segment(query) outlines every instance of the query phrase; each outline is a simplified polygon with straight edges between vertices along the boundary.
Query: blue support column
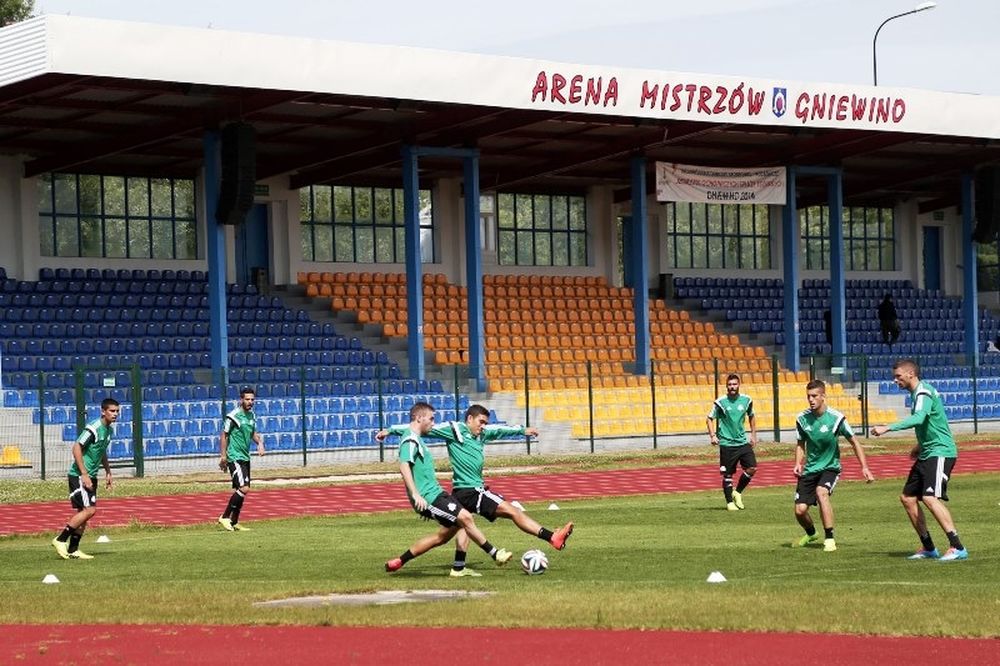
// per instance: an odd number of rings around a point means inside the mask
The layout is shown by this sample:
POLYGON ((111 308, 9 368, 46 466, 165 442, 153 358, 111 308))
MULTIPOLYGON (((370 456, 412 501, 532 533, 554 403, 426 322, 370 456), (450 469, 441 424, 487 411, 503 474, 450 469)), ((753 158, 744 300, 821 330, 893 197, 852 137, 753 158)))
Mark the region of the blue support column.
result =
POLYGON ((832 333, 833 365, 846 367, 846 360, 842 355, 847 352, 846 341, 845 319, 846 312, 843 225, 842 173, 838 170, 827 176, 828 191, 830 262, 830 298, 832 333))
POLYGON ((651 370, 650 355, 649 310, 649 298, 648 294, 649 276, 647 238, 646 171, 646 159, 642 156, 631 157, 631 188, 632 202, 631 245, 628 259, 631 265, 631 274, 634 297, 633 303, 635 327, 635 357, 636 361, 635 374, 648 376, 651 370))
POLYGON ((209 131, 203 135, 204 183, 206 217, 204 221, 206 230, 208 275, 208 295, 210 326, 210 355, 213 379, 224 384, 228 383, 228 339, 227 320, 226 275, 227 262, 226 257, 225 226, 218 223, 216 219, 220 182, 220 149, 219 132, 209 131))
POLYGON ((964 267, 963 280, 963 315, 965 336, 964 341, 968 363, 978 366, 979 362, 978 297, 977 272, 977 243, 972 240, 973 228, 973 213, 974 209, 972 191, 973 175, 963 172, 961 183, 962 229, 963 263, 964 267))
POLYGON ((423 322, 423 297, 419 223, 419 189, 417 153, 412 146, 403 146, 402 154, 405 238, 405 261, 407 281, 408 340, 409 373, 412 378, 425 379, 423 322))
POLYGON ((471 378, 476 381, 478 392, 486 391, 483 296, 482 266, 480 261, 481 241, 480 218, 479 159, 478 155, 463 158, 465 235, 466 243, 466 274, 468 297, 469 364, 471 378))
POLYGON ((782 237, 784 314, 785 364, 789 370, 798 371, 800 367, 799 328, 799 313, 797 292, 799 281, 799 230, 796 197, 796 169, 792 167, 787 169, 786 201, 782 214, 782 237))

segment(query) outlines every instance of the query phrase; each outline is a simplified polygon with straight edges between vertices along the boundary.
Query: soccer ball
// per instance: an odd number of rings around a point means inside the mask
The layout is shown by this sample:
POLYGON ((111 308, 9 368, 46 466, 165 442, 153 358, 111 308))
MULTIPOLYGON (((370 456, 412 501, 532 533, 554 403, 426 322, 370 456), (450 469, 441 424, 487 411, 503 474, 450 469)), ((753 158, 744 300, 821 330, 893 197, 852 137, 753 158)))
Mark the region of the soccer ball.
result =
POLYGON ((525 551, 521 559, 521 566, 524 572, 529 575, 538 575, 546 572, 548 565, 548 561, 547 557, 543 551, 536 549, 525 551))

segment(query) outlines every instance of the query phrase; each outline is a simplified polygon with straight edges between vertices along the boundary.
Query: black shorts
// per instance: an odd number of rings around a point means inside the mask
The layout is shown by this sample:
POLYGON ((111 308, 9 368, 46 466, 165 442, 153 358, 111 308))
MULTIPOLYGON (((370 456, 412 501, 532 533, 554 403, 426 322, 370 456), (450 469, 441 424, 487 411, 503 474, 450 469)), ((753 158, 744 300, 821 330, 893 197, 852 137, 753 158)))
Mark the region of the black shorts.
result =
POLYGON ((720 473, 725 476, 730 476, 734 474, 737 467, 737 463, 745 470, 749 467, 756 467, 757 463, 753 447, 748 444, 740 446, 719 446, 720 456, 720 473))
POLYGON ((912 467, 904 485, 902 495, 909 497, 935 497, 944 501, 948 501, 947 490, 947 485, 957 458, 932 457, 922 460, 917 460, 912 467))
POLYGON ((251 482, 250 471, 250 461, 228 461, 228 469, 232 479, 232 488, 238 489, 244 486, 249 486, 251 482))
POLYGON ((499 505, 504 501, 504 497, 498 493, 490 490, 488 486, 478 488, 454 488, 452 494, 469 513, 481 515, 490 522, 494 522, 497 517, 496 511, 499 505))
POLYGON ((90 491, 84 487, 80 476, 68 475, 69 497, 72 507, 78 511, 91 507, 96 507, 98 481, 95 477, 91 477, 93 487, 90 491))
POLYGON ((804 504, 813 506, 817 504, 817 487, 822 486, 826 487, 831 495, 832 495, 840 475, 840 470, 831 469, 827 469, 816 473, 800 476, 797 483, 795 497, 795 504, 804 504))
POLYGON ((457 499, 447 493, 441 493, 434 501, 429 503, 426 509, 418 512, 422 517, 435 520, 444 527, 456 527, 458 520, 458 516, 463 507, 457 499))

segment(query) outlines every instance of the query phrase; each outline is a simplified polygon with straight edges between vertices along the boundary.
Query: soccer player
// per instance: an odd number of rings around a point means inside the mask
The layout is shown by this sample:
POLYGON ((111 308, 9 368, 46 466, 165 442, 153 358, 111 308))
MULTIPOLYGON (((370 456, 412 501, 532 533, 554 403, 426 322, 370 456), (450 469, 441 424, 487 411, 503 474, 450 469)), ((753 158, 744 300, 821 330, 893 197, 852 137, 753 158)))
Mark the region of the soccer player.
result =
MULTIPOLYGON (((410 425, 403 431, 399 451, 400 472, 411 504, 416 512, 424 518, 434 518, 441 526, 437 532, 420 539, 401 555, 386 562, 385 567, 387 572, 397 571, 414 558, 451 540, 460 530, 467 534, 501 567, 512 558, 512 553, 506 549, 494 547, 475 524, 472 514, 463 508, 456 498, 446 493, 436 479, 432 455, 422 440, 435 425, 435 409, 426 402, 417 402, 410 408, 410 425)), ((389 433, 380 430, 383 439, 389 433)))
POLYGON ((893 364, 893 375, 896 385, 911 392, 912 407, 910 416, 897 422, 872 428, 871 434, 877 437, 891 431, 913 428, 918 442, 911 452, 914 462, 903 488, 900 500, 921 542, 921 548, 907 559, 939 559, 945 561, 967 560, 968 554, 959 537, 950 513, 944 502, 948 500, 947 485, 957 458, 957 447, 951 432, 940 395, 934 387, 920 379, 920 368, 914 360, 904 359, 893 364), (949 539, 949 548, 940 558, 929 532, 920 502, 930 511, 949 539))
POLYGON ((263 456, 265 451, 262 435, 256 430, 255 414, 253 410, 255 402, 255 391, 251 388, 245 387, 240 390, 240 403, 225 416, 223 430, 221 434, 219 468, 223 471, 228 471, 232 479, 233 493, 224 512, 218 519, 218 523, 227 531, 250 531, 247 527, 239 523, 239 516, 251 484, 249 447, 252 440, 256 443, 258 455, 263 456))
POLYGON ((112 473, 106 452, 113 432, 112 426, 119 416, 120 405, 116 399, 106 397, 101 404, 101 416, 86 425, 74 443, 72 450, 73 462, 68 472, 69 498, 75 513, 58 536, 51 542, 57 553, 64 559, 90 560, 94 557, 78 549, 88 521, 96 514, 98 468, 103 465, 106 476, 106 488, 112 488, 112 473))
POLYGON ((818 504, 825 533, 824 552, 837 551, 834 535, 834 515, 832 503, 830 499, 840 475, 841 469, 838 437, 844 437, 849 441, 861 465, 863 477, 869 483, 875 480, 868 466, 862 446, 842 413, 826 405, 826 386, 822 380, 812 380, 807 385, 807 400, 810 408, 800 413, 796 421, 797 443, 793 473, 798 477, 795 498, 795 517, 806 533, 792 546, 801 547, 818 540, 815 527, 809 513, 809 506, 818 504))
POLYGON ((751 398, 740 393, 741 381, 737 374, 729 374, 726 381, 726 395, 715 400, 706 420, 710 441, 713 446, 719 446, 720 456, 720 472, 722 476, 722 484, 727 510, 734 511, 745 509, 742 494, 751 482, 757 466, 754 448, 757 444, 756 421, 751 398), (733 475, 737 468, 738 463, 743 470, 735 491, 733 487, 733 475), (746 420, 750 425, 750 435, 748 439, 744 424, 746 420))
MULTIPOLYGON (((572 521, 554 532, 543 527, 526 513, 505 500, 503 496, 488 487, 483 478, 485 444, 490 441, 526 435, 537 436, 538 432, 534 427, 489 425, 489 411, 477 403, 466 410, 464 422, 446 422, 430 429, 428 436, 445 440, 453 471, 452 494, 470 513, 479 514, 492 523, 499 517, 510 519, 523 531, 548 543, 558 550, 562 550, 573 530, 572 521)), ((456 542, 455 560, 450 576, 479 576, 477 572, 465 566, 468 547, 468 536, 460 533, 456 542)), ((393 426, 388 430, 379 432, 375 437, 381 440, 388 434, 401 434, 406 426, 393 426)))

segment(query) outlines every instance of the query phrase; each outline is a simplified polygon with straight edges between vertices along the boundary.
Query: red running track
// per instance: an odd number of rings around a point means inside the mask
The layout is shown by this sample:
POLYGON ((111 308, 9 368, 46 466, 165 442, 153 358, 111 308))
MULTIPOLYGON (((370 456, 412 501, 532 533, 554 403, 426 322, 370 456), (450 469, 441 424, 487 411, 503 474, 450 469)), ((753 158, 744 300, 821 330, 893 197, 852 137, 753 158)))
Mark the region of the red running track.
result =
POLYGON ((867 664, 911 666, 915 664, 1000 664, 1000 641, 989 639, 962 639, 814 634, 596 630, 391 627, 210 626, 76 625, 72 626, 0 625, 0 664, 85 664, 96 663, 170 665, 276 663, 285 666, 303 664, 440 666, 449 663, 566 666, 641 665, 768 666, 814 662, 829 666, 867 664))
MULTIPOLYGON (((525 502, 711 490, 719 487, 718 467, 714 465, 698 465, 552 474, 529 474, 489 477, 490 485, 511 500, 525 502)), ((400 481, 255 490, 242 516, 246 521, 297 516, 380 512, 410 508, 400 481)), ((99 492, 99 510, 90 526, 124 526, 134 519, 145 523, 161 525, 185 525, 214 521, 224 508, 230 491, 176 495, 116 498, 102 487, 99 492)), ((72 512, 67 501, 0 505, 0 535, 47 532, 59 529, 72 512)), ((958 473, 1000 471, 1000 448, 963 451, 956 467, 958 473)), ((769 462, 763 459, 754 480, 754 487, 793 485, 792 463, 787 460, 769 462)), ((908 472, 911 462, 905 455, 869 456, 870 467, 877 478, 902 477, 908 472)), ((861 479, 856 459, 849 455, 842 460, 845 480, 861 479)))

